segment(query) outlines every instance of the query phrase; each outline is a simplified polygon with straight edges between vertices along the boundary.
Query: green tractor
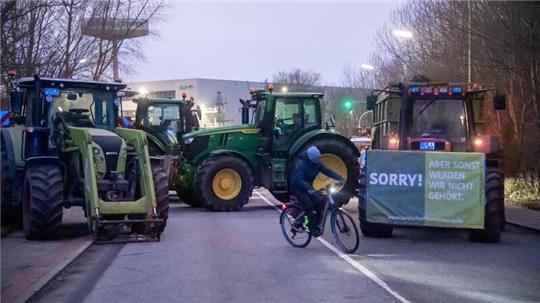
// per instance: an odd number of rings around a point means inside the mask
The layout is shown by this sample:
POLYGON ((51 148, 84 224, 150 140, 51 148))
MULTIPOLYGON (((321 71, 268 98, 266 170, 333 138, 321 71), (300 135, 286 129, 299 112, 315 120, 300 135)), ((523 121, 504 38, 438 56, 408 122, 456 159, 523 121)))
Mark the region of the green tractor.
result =
MULTIPOLYGON (((169 181, 169 188, 175 188, 175 181, 176 177, 178 156, 180 152, 180 143, 183 135, 199 128, 199 118, 201 115, 200 108, 193 109, 194 103, 194 98, 187 99, 184 93, 181 100, 175 99, 151 98, 146 97, 134 98, 133 102, 137 104, 136 116, 133 128, 144 131, 147 135, 149 142, 148 147, 151 161, 153 166, 161 166, 166 173, 169 181)), ((189 205, 192 201, 183 196, 181 191, 177 191, 178 196, 189 205)))
MULTIPOLYGON (((374 90, 371 96, 367 96, 367 109, 373 111, 372 150, 400 150, 437 152, 484 153, 486 161, 485 182, 485 206, 484 229, 472 229, 470 236, 472 240, 487 242, 498 242, 505 223, 504 206, 504 196, 503 153, 498 138, 485 134, 485 123, 483 115, 484 101, 488 90, 464 84, 418 82, 390 84, 382 90, 374 90)), ((360 177, 359 216, 362 233, 366 236, 375 237, 388 237, 392 235, 393 225, 369 222, 366 216, 365 176, 360 177)), ((497 92, 493 99, 494 110, 505 110, 505 96, 497 92)), ((361 174, 365 173, 365 167, 362 167, 361 174)))
MULTIPOLYGON (((324 94, 316 93, 273 93, 270 86, 268 91, 258 90, 251 90, 251 100, 240 100, 242 104, 242 125, 201 130, 184 135, 178 178, 177 177, 178 190, 194 205, 199 205, 215 211, 237 211, 247 203, 255 186, 267 188, 280 201, 288 201, 291 172, 300 154, 310 146, 315 145, 321 150, 323 163, 348 180, 336 196, 336 202, 345 203, 356 193, 359 173, 358 150, 347 138, 322 125, 321 102, 324 94), (254 113, 250 124, 250 113, 253 109, 254 113)), ((333 180, 321 174, 314 181, 315 188, 321 188, 333 180)))
POLYGON ((125 84, 75 80, 40 78, 36 75, 32 78, 22 78, 17 81, 17 90, 12 92, 11 105, 14 125, 2 129, 2 211, 15 209, 22 213, 22 226, 26 238, 38 240, 54 238, 62 221, 63 207, 82 206, 96 243, 114 240, 118 234, 129 234, 128 240, 159 240, 168 216, 168 185, 165 171, 160 167, 152 167, 149 159, 147 138, 143 131, 118 127, 119 105, 118 91, 124 88, 125 84))

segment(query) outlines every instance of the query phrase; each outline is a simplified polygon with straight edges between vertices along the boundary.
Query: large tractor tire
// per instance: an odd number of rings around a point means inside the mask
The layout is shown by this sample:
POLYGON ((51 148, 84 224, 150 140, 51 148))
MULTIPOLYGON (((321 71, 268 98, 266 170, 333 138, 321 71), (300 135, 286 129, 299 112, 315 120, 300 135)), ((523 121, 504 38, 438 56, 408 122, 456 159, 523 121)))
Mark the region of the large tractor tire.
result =
POLYGON ((195 185, 197 198, 203 203, 206 208, 216 211, 238 211, 247 203, 252 193, 254 180, 252 171, 245 161, 233 155, 221 155, 207 158, 200 166, 197 173, 195 185))
POLYGON ((23 231, 26 238, 30 240, 41 240, 54 238, 59 227, 61 225, 64 200, 63 199, 63 189, 62 170, 56 165, 35 165, 27 169, 25 176, 23 192, 23 231))
POLYGON ((202 207, 203 205, 199 200, 195 194, 193 190, 185 189, 178 187, 176 189, 177 196, 180 198, 181 201, 190 206, 195 208, 202 207))
POLYGON ((500 242, 500 234, 504 227, 504 190, 503 186, 504 182, 502 173, 499 169, 493 168, 488 168, 486 175, 485 197, 486 197, 484 225, 484 229, 471 231, 470 238, 471 240, 476 242, 495 243, 500 242))
MULTIPOLYGON (((305 154, 306 150, 311 146, 315 146, 321 151, 321 160, 325 166, 331 169, 346 179, 346 183, 334 196, 335 202, 339 205, 347 203, 356 193, 356 189, 358 188, 359 168, 358 158, 355 153, 355 149, 341 141, 335 139, 323 137, 310 142, 295 156, 290 167, 289 180, 292 180, 292 172, 300 155, 305 154)), ((316 190, 323 188, 327 185, 336 181, 320 173, 313 182, 313 186, 316 190)))
POLYGON ((380 238, 387 238, 392 236, 393 230, 393 226, 384 224, 376 223, 372 223, 365 220, 365 211, 361 209, 360 216, 360 228, 363 235, 367 237, 380 238))
POLYGON ((4 138, 2 137, 0 142, 1 156, 1 182, 0 186, 1 190, 1 221, 3 225, 21 226, 22 222, 22 207, 19 205, 14 205, 13 196, 13 180, 8 176, 9 174, 10 165, 14 165, 14 163, 10 163, 8 156, 4 138))
POLYGON ((167 223, 169 210, 169 194, 168 179, 167 175, 165 171, 162 167, 157 166, 152 168, 153 177, 155 194, 156 200, 156 211, 158 215, 159 219, 164 220, 160 230, 162 233, 165 228, 167 223))

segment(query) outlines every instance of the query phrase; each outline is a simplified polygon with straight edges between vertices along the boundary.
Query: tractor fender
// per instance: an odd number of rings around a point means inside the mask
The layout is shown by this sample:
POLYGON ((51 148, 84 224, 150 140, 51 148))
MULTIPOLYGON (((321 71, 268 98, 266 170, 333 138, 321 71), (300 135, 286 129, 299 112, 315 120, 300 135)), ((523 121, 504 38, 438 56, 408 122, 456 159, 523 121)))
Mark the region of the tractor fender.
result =
POLYGON ((291 157, 298 153, 308 143, 320 138, 332 138, 340 141, 344 143, 348 146, 352 148, 356 156, 360 158, 360 154, 356 146, 346 137, 338 133, 333 131, 329 131, 321 129, 317 129, 319 130, 314 130, 307 133, 301 136, 291 147, 288 152, 289 157, 291 157))
POLYGON ((35 157, 31 157, 26 159, 25 164, 25 169, 35 166, 39 166, 45 164, 51 165, 49 164, 57 165, 62 168, 63 171, 64 169, 64 165, 63 163, 58 156, 37 156, 35 157))
POLYGON ((227 155, 233 155, 238 157, 246 162, 253 171, 255 171, 255 165, 242 153, 234 150, 222 149, 218 149, 220 150, 215 150, 209 153, 208 157, 212 156, 227 155))

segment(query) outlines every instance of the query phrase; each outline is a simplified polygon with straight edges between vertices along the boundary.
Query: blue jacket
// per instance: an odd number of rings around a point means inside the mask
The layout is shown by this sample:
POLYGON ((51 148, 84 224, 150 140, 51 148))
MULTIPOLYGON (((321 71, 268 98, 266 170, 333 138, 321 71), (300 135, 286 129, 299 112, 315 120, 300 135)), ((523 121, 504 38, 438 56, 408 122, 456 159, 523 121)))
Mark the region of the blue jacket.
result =
POLYGON ((340 175, 328 168, 323 165, 320 161, 314 162, 309 159, 306 155, 302 155, 299 160, 296 164, 292 176, 292 183, 291 181, 292 190, 299 189, 307 191, 313 189, 312 184, 318 173, 322 173, 333 179, 340 181, 344 180, 340 175))

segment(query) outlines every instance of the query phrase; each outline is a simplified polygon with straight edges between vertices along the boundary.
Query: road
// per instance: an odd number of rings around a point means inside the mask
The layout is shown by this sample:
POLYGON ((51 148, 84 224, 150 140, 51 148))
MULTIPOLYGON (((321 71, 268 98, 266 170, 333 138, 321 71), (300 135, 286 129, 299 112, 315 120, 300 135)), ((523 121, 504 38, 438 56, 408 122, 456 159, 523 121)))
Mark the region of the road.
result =
MULTIPOLYGON (((138 243, 106 245, 94 245, 77 259, 32 299, 32 302, 299 302, 313 300, 319 302, 540 302, 540 233, 511 226, 507 227, 500 244, 483 244, 468 242, 466 231, 433 229, 399 228, 392 239, 373 239, 361 237, 360 249, 348 258, 334 250, 330 232, 304 249, 290 247, 281 236, 278 221, 279 213, 269 203, 278 203, 265 192, 260 196, 255 193, 250 202, 242 211, 233 213, 217 213, 188 207, 183 204, 173 204, 167 228, 160 243, 138 243)), ((347 207, 356 219, 356 204, 352 201, 347 207)))

